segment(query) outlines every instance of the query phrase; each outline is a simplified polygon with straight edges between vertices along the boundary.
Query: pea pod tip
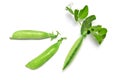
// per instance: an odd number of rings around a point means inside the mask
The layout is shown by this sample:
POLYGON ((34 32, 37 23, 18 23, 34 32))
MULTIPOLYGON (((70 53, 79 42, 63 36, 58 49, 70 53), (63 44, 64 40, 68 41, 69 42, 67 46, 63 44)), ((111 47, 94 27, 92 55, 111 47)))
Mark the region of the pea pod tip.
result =
POLYGON ((24 66, 31 70, 35 70, 37 68, 33 68, 27 64, 24 66))

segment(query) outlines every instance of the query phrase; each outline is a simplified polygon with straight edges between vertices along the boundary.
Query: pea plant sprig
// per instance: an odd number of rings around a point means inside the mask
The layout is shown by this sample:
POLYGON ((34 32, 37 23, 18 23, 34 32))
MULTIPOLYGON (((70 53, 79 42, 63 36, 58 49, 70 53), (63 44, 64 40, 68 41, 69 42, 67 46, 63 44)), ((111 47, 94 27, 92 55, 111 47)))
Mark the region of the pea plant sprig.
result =
POLYGON ((79 23, 81 27, 80 30, 81 33, 80 36, 75 42, 68 53, 68 54, 64 62, 63 69, 63 70, 67 68, 70 64, 77 53, 80 47, 81 46, 84 39, 88 34, 91 34, 95 39, 98 43, 99 44, 101 44, 106 36, 107 32, 107 29, 102 27, 102 25, 97 25, 93 26, 92 23, 96 18, 96 17, 97 16, 93 15, 88 16, 88 14, 89 10, 87 5, 85 5, 83 9, 78 10, 78 9, 73 10, 68 6, 67 5, 66 10, 74 16, 75 21, 79 23))

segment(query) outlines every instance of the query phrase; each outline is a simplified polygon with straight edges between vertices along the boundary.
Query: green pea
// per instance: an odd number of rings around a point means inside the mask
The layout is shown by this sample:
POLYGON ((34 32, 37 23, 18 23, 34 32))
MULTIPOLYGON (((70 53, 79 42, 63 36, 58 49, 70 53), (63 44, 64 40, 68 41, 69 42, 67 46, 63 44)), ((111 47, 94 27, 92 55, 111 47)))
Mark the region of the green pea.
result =
POLYGON ((66 67, 70 64, 77 53, 77 52, 79 49, 81 45, 84 38, 84 36, 82 36, 78 38, 73 45, 68 54, 64 62, 63 69, 63 70, 67 68, 66 67))
POLYGON ((41 54, 34 59, 27 63, 26 66, 28 68, 32 69, 33 70, 38 68, 47 62, 57 51, 58 50, 61 43, 63 39, 64 39, 66 38, 63 38, 59 39, 56 43, 52 45, 46 50, 41 54))
POLYGON ((42 39, 51 38, 51 40, 57 37, 59 33, 60 32, 56 31, 57 32, 56 36, 54 33, 48 33, 43 31, 31 30, 19 30, 15 32, 14 32, 11 38, 9 39, 15 39, 22 40, 35 39, 42 39))

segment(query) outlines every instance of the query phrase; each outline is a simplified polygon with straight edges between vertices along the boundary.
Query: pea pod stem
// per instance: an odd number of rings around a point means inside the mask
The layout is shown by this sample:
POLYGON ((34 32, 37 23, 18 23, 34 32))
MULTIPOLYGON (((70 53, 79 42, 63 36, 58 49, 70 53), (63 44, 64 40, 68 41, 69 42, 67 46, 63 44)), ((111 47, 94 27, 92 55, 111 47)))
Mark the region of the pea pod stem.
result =
POLYGON ((49 33, 50 35, 49 36, 51 39, 52 40, 58 36, 59 35, 60 35, 59 31, 56 31, 57 34, 55 35, 52 31, 52 33, 53 34, 49 33))
POLYGON ((83 40, 85 36, 83 35, 77 39, 71 48, 64 62, 63 68, 61 69, 65 70, 68 66, 69 64, 70 66, 70 64, 73 60, 79 49, 82 44, 83 40))
POLYGON ((66 38, 62 38, 60 39, 55 43, 52 45, 42 53, 38 56, 26 64, 26 67, 33 70, 39 68, 40 67, 48 61, 58 50, 60 45, 63 40, 64 39, 66 38))
POLYGON ((52 33, 48 33, 43 31, 31 30, 19 30, 15 32, 14 32, 12 36, 11 38, 10 36, 10 39, 19 40, 38 40, 42 39, 51 38, 51 40, 52 40, 57 37, 60 33, 57 31, 55 32, 58 34, 54 34, 52 31, 52 33))

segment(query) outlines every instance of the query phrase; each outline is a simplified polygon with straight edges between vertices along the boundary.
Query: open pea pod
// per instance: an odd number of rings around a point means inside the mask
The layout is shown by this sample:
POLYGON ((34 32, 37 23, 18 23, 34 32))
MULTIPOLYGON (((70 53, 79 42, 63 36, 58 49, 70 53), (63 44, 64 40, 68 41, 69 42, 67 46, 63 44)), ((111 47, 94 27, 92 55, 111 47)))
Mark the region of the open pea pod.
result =
POLYGON ((51 38, 51 40, 55 38, 59 35, 59 32, 57 31, 56 30, 57 34, 44 32, 44 31, 30 30, 19 30, 15 32, 14 32, 11 38, 10 36, 10 39, 25 40, 36 39, 34 40, 38 39, 42 39, 51 38))

